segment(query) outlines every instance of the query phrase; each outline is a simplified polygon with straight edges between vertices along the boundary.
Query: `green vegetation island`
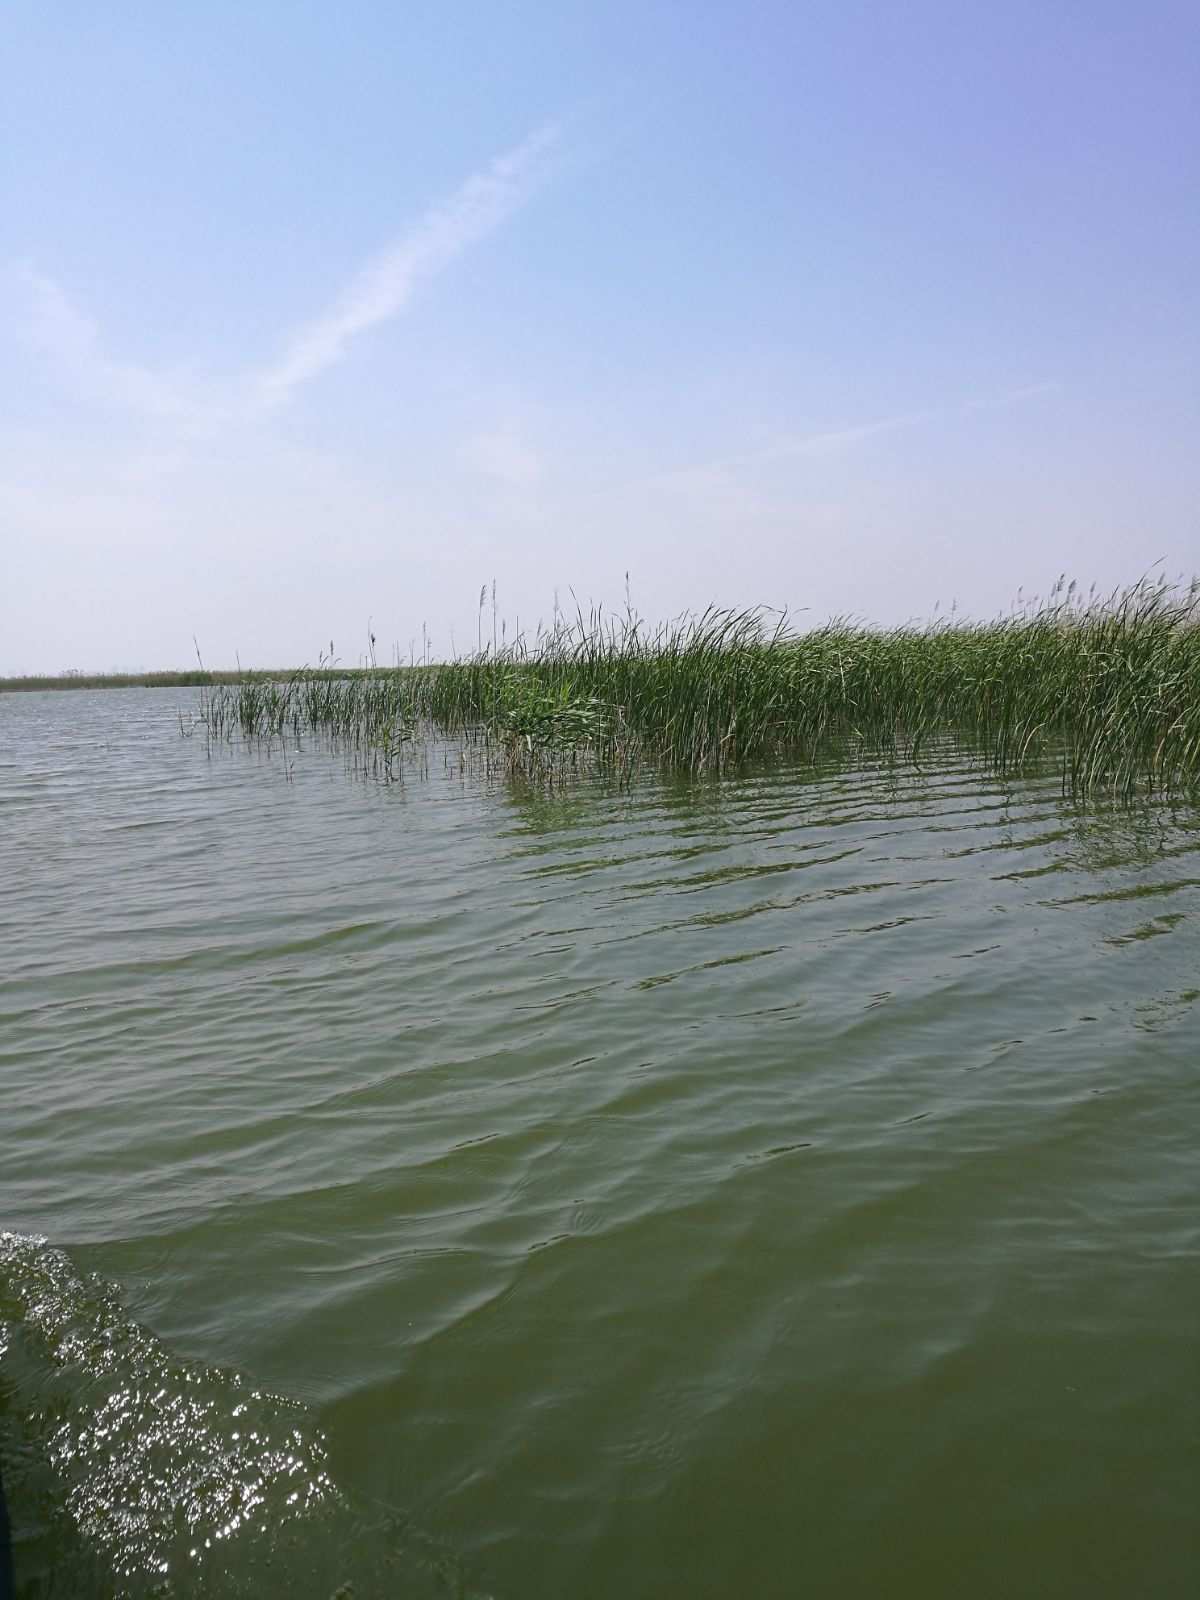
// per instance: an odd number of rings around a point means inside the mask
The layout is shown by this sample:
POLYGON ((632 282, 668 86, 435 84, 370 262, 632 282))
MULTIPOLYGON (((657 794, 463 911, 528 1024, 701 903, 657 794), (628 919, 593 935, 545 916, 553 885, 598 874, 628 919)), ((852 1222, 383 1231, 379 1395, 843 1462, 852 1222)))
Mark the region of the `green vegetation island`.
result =
POLYGON ((288 674, 247 676, 202 689, 199 719, 209 739, 269 741, 322 733, 352 752, 356 763, 383 777, 403 777, 406 753, 420 746, 422 726, 452 734, 512 772, 551 784, 583 769, 626 775, 647 762, 682 771, 719 773, 761 758, 817 759, 848 742, 915 762, 932 741, 950 739, 1005 773, 1053 758, 1061 767, 1064 792, 1167 795, 1200 789, 1200 586, 1147 580, 1103 598, 1062 583, 1048 600, 993 622, 948 621, 880 630, 841 619, 798 633, 778 613, 717 609, 652 626, 632 614, 578 613, 532 638, 482 645, 469 656, 438 664, 345 671, 322 666, 288 674))

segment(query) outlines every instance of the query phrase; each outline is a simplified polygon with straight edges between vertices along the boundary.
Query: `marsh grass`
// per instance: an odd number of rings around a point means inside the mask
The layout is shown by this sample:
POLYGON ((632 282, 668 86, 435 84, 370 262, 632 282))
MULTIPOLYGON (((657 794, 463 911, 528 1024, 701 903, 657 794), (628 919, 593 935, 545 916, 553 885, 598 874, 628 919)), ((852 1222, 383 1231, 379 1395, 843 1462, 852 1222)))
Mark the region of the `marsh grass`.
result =
MULTIPOLYGON (((264 682, 285 679, 291 676, 292 669, 247 669, 210 670, 201 666, 197 669, 90 673, 72 669, 58 674, 33 674, 0 676, 0 693, 139 688, 175 688, 227 686, 241 686, 249 682, 264 682)), ((313 677, 323 675, 333 678, 370 675, 387 669, 367 665, 349 669, 329 666, 306 670, 313 677)))
POLYGON ((774 755, 815 759, 848 742, 916 762, 929 741, 949 737, 1004 772, 1057 759, 1067 793, 1169 793, 1200 788, 1200 588, 1148 580, 1104 598, 1060 584, 1049 600, 993 622, 948 621, 880 630, 842 619, 798 633, 777 613, 715 609, 652 628, 634 615, 579 614, 533 639, 486 645, 469 657, 436 666, 400 668, 355 677, 299 672, 280 682, 257 681, 205 690, 202 717, 211 737, 279 738, 321 732, 358 755, 360 765, 394 778, 425 727, 456 734, 486 762, 552 785, 583 769, 629 774, 640 762, 714 774, 774 755))
POLYGON ((222 674, 195 669, 179 671, 168 670, 139 673, 114 672, 91 674, 76 670, 50 675, 34 674, 0 677, 0 693, 123 688, 195 687, 208 686, 221 681, 240 682, 240 675, 235 673, 222 674))

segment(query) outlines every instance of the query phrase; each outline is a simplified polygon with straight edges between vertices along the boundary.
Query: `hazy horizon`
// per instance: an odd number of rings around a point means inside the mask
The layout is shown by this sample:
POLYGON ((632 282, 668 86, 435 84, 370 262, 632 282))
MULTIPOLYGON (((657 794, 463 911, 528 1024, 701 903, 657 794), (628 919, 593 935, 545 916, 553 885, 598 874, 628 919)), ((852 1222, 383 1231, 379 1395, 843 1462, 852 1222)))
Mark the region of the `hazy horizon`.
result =
POLYGON ((1189 577, 1200 568, 1198 245, 1190 156, 1200 144, 1195 8, 1015 4, 997 15, 926 1, 895 15, 869 5, 558 8, 544 5, 318 9, 218 4, 190 13, 17 2, 3 19, 4 244, 0 250, 0 675, 190 668, 195 647, 212 668, 312 663, 332 639, 343 661, 419 653, 425 624, 435 658, 475 645, 479 588, 497 579, 499 613, 529 633, 560 604, 624 609, 627 570, 637 611, 653 621, 714 605, 785 607, 800 626, 845 613, 882 626, 950 611, 991 618, 1066 576, 1108 591, 1153 570, 1189 577))

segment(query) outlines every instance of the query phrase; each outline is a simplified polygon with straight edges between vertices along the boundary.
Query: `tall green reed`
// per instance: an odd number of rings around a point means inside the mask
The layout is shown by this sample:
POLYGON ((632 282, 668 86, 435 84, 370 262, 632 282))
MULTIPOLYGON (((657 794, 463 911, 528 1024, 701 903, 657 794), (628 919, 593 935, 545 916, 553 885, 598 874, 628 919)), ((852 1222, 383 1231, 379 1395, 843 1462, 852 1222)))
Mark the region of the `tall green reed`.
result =
POLYGON ((489 759, 551 782, 582 766, 627 772, 639 761, 712 772, 777 755, 812 757, 848 739, 918 761, 929 740, 948 737, 977 751, 1003 772, 1054 755, 1068 792, 1165 793, 1200 787, 1200 588, 1147 580, 1104 598, 1061 584, 1047 601, 998 620, 874 629, 844 618, 798 633, 778 613, 715 608, 653 627, 633 614, 578 613, 531 639, 483 643, 472 655, 445 664, 338 677, 300 673, 285 681, 209 691, 207 703, 210 732, 257 737, 321 730, 362 751, 401 747, 423 722, 460 735, 489 759))

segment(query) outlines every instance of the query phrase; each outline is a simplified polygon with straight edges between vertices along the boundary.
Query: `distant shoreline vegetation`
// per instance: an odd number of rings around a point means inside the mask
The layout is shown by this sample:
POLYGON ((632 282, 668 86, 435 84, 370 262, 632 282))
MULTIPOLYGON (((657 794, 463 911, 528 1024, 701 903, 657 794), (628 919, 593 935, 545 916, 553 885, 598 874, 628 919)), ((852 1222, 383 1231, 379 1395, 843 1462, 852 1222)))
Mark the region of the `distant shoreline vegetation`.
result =
POLYGON ((631 612, 556 617, 551 631, 485 646, 450 663, 346 672, 329 666, 205 687, 198 720, 209 740, 297 741, 321 734, 346 749, 354 766, 387 779, 403 779, 407 757, 422 748, 421 728, 456 735, 490 764, 553 786, 581 769, 624 776, 647 762, 684 771, 721 773, 750 761, 784 756, 816 759, 848 741, 915 762, 933 741, 950 738, 1005 772, 1054 758, 1067 793, 1162 794, 1200 789, 1200 586, 1146 580, 1104 598, 1061 583, 1048 599, 994 622, 947 621, 880 629, 841 619, 801 633, 775 612, 714 610, 651 626, 631 612))
MULTIPOLYGON (((0 693, 95 689, 208 687, 280 680, 294 676, 296 669, 183 670, 171 671, 87 673, 73 670, 51 675, 17 675, 0 678, 0 693)), ((315 669, 311 675, 339 678, 349 675, 377 673, 388 669, 366 667, 358 668, 315 669)))

